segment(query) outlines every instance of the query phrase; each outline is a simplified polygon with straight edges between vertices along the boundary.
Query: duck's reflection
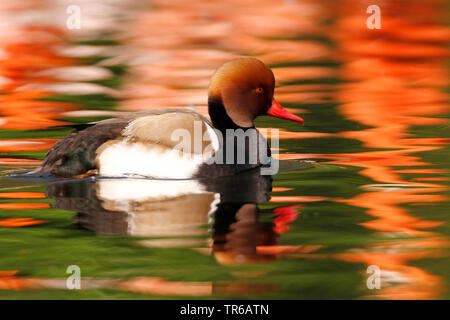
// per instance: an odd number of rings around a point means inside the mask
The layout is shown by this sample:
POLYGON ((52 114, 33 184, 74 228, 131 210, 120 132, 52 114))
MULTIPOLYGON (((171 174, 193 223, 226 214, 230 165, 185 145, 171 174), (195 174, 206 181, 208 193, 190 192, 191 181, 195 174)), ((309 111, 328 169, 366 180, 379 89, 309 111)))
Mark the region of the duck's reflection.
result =
POLYGON ((262 246, 275 245, 278 241, 278 235, 274 230, 274 224, 271 222, 259 222, 258 217, 259 213, 257 205, 253 203, 220 203, 216 211, 213 236, 213 251, 217 260, 223 264, 237 264, 270 260, 276 258, 272 255, 265 255, 257 253, 257 247, 262 246))
POLYGON ((139 178, 76 180, 57 181, 48 185, 47 195, 54 200, 55 207, 76 212, 75 223, 78 227, 90 230, 99 235, 133 236, 140 237, 139 244, 151 247, 164 247, 183 246, 211 248, 218 262, 225 264, 236 264, 271 260, 274 256, 257 253, 257 247, 274 245, 279 241, 274 222, 260 222, 258 204, 268 201, 272 180, 270 176, 261 176, 259 170, 253 170, 242 174, 213 180, 152 180, 139 178))

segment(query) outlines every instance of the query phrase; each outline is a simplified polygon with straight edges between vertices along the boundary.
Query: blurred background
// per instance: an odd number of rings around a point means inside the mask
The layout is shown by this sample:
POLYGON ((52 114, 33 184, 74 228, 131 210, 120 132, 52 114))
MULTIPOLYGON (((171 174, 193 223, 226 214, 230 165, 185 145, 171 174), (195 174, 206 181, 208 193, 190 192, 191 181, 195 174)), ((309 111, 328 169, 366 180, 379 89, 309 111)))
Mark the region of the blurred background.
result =
POLYGON ((189 297, 204 298, 347 299, 449 299, 449 158, 449 76, 450 2, 443 0, 418 1, 346 0, 227 0, 217 1, 195 0, 26 0, 0 2, 0 283, 0 298, 134 299, 189 297), (72 129, 60 126, 96 121, 134 111, 166 107, 192 107, 206 115, 208 81, 216 68, 227 60, 242 56, 255 56, 273 68, 277 83, 275 98, 290 111, 305 118, 304 128, 280 119, 262 117, 256 122, 259 128, 280 128, 280 147, 276 155, 287 166, 273 180, 270 198, 248 196, 238 208, 223 203, 221 219, 208 217, 209 205, 215 198, 210 194, 133 204, 133 208, 101 197, 100 186, 84 182, 72 185, 6 178, 12 173, 37 167, 50 147, 72 129), (81 267, 83 290, 65 290, 68 265, 81 267), (369 265, 381 268, 381 288, 371 289, 367 287, 369 265), (371 4, 380 7, 380 28, 373 28, 372 12, 366 12, 371 4))

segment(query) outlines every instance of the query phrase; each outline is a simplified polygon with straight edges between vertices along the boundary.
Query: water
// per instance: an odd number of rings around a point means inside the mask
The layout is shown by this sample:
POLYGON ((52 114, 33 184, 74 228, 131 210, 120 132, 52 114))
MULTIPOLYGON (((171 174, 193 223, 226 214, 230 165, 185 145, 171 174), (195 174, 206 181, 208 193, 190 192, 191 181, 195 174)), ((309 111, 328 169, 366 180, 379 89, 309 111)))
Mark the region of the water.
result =
POLYGON ((448 298, 449 188, 448 63, 448 9, 443 1, 382 3, 382 29, 367 30, 365 8, 374 1, 245 1, 212 2, 154 1, 149 4, 131 0, 79 3, 83 11, 82 29, 66 29, 66 1, 30 1, 0 5, 1 20, 9 30, 0 39, 0 298, 217 298, 284 298, 427 299, 448 298), (277 80, 276 99, 306 120, 304 128, 287 121, 266 117, 258 119, 257 127, 280 128, 280 149, 275 151, 283 166, 273 180, 252 174, 213 181, 155 181, 139 179, 88 179, 66 180, 8 178, 13 173, 34 168, 53 144, 71 130, 61 125, 94 121, 132 111, 163 107, 194 105, 200 113, 206 113, 206 89, 210 75, 218 65, 241 54, 256 56, 272 66, 277 80), (80 266, 84 290, 66 290, 66 271, 69 265, 80 266), (373 265, 381 269, 381 289, 369 289, 367 267, 373 265), (147 199, 145 193, 152 190, 165 191, 182 190, 186 194, 147 199), (144 194, 130 195, 127 191, 138 185, 144 194), (122 198, 109 196, 112 189, 122 198))

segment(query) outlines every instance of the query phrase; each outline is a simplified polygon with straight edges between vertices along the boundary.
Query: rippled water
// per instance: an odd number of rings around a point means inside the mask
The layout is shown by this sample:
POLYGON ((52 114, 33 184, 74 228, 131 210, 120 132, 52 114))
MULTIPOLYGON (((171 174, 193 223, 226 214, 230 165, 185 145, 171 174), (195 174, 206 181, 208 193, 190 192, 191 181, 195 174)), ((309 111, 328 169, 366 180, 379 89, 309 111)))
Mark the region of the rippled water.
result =
POLYGON ((367 30, 365 9, 378 1, 205 1, 157 0, 146 3, 138 0, 70 1, 82 9, 82 29, 66 29, 66 0, 31 0, 0 4, 0 22, 4 31, 0 36, 0 292, 0 298, 159 298, 163 297, 234 298, 286 298, 433 299, 449 297, 449 207, 448 38, 448 5, 444 1, 379 3, 382 11, 382 29, 367 30), (276 99, 305 119, 304 128, 283 120, 265 117, 257 120, 257 127, 280 128, 280 149, 275 151, 283 166, 273 180, 252 174, 214 181, 157 181, 137 179, 58 180, 9 178, 11 173, 34 168, 56 141, 72 130, 62 125, 94 121, 132 111, 164 107, 192 107, 205 114, 208 79, 219 64, 241 55, 257 56, 273 68, 277 81, 276 99), (83 279, 81 291, 66 290, 66 268, 71 265, 80 266, 83 279), (381 289, 367 289, 367 268, 373 264, 381 269, 381 289), (128 189, 140 187, 142 194, 129 194, 128 189))

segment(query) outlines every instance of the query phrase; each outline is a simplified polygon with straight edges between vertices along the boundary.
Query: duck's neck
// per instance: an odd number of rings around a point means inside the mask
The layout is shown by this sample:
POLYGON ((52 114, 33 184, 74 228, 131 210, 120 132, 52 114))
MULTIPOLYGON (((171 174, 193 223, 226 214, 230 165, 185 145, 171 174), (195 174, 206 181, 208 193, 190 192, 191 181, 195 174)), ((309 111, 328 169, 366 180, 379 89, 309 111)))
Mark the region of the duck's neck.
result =
POLYGON ((216 153, 216 159, 220 160, 211 164, 205 164, 201 166, 195 177, 206 177, 234 175, 260 166, 267 163, 267 160, 270 155, 270 151, 264 138, 260 139, 260 134, 256 129, 254 125, 250 127, 242 127, 233 122, 233 121, 226 112, 222 99, 209 97, 208 104, 209 114, 214 128, 222 133, 219 137, 219 149, 216 153), (227 136, 227 129, 237 130, 242 129, 245 135, 245 144, 234 143, 235 135, 227 136), (261 142, 265 142, 266 156, 259 151, 261 147, 261 142), (243 151, 244 158, 237 158, 241 156, 243 151), (230 146, 227 142, 228 140, 232 142, 230 146), (256 134, 256 139, 251 138, 256 134), (243 159, 243 163, 240 161, 243 159))
POLYGON ((225 135, 226 129, 242 129, 245 131, 246 129, 255 128, 254 125, 250 127, 242 127, 233 122, 227 113, 224 105, 221 98, 213 97, 209 97, 208 102, 208 111, 212 122, 215 128, 219 130, 225 135))

